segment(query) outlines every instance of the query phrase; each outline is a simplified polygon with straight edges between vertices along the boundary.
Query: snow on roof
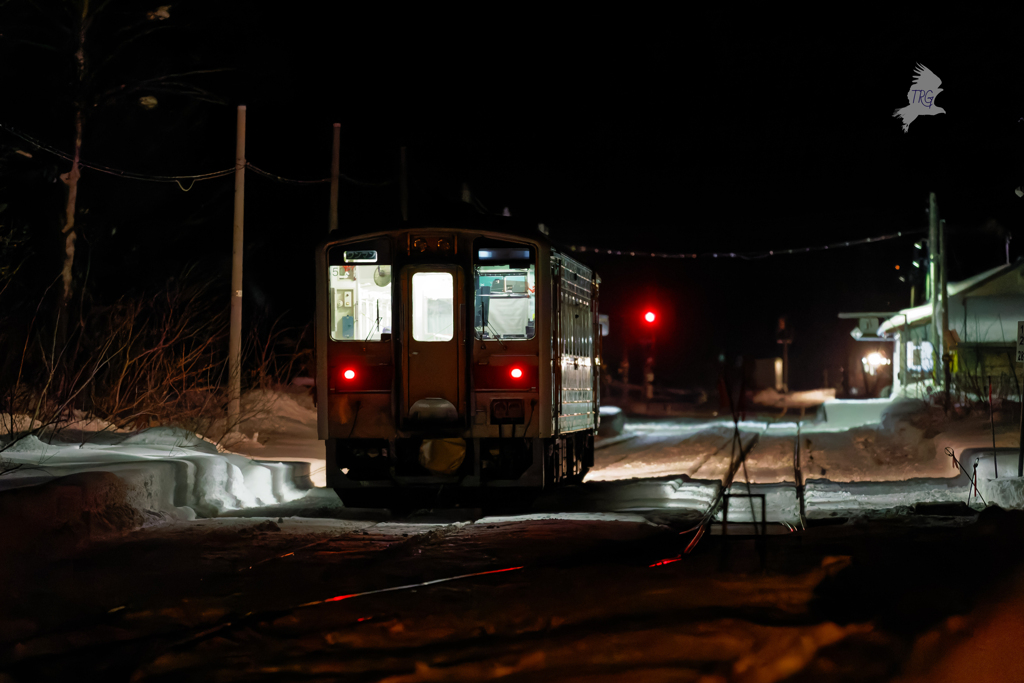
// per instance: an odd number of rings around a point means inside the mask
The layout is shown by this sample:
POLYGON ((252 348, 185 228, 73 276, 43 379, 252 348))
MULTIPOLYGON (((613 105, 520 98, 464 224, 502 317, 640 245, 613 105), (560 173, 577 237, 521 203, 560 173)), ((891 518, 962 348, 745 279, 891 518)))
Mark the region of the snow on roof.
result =
MULTIPOLYGON (((900 313, 884 321, 879 327, 877 332, 879 336, 903 326, 905 323, 909 326, 930 322, 932 311, 931 302, 910 308, 901 309, 900 313)), ((1020 259, 1011 264, 1004 264, 977 274, 964 280, 954 283, 947 283, 947 296, 952 297, 972 290, 996 276, 1021 266, 1024 262, 1020 259)))

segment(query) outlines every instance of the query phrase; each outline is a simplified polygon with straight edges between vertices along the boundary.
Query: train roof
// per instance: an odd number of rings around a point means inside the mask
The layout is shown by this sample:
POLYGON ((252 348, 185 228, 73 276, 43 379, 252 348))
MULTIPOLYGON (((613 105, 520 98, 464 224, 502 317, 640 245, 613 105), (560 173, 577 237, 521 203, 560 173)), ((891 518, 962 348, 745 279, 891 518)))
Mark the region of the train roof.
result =
POLYGON ((506 216, 480 213, 473 209, 460 214, 447 214, 443 216, 412 219, 408 221, 394 220, 375 222, 355 231, 343 228, 331 233, 326 242, 356 238, 360 236, 411 230, 451 230, 488 232, 527 239, 551 246, 557 250, 562 251, 559 245, 551 241, 549 237, 541 231, 540 222, 506 216))

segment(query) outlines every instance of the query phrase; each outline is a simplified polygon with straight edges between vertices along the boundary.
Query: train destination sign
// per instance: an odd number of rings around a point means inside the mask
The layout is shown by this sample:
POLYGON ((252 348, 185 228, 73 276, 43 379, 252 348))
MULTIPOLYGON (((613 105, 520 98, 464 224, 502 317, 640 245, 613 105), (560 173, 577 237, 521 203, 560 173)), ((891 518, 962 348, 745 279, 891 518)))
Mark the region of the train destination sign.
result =
POLYGON ((359 251, 344 251, 344 261, 347 263, 377 263, 377 252, 374 250, 361 250, 359 251))

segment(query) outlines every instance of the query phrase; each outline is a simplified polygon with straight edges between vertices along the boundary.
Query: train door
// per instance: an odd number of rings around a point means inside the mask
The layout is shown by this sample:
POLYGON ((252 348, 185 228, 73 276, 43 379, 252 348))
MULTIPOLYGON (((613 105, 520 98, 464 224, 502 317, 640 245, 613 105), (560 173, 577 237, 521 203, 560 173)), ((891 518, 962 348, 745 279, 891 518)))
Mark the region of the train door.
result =
POLYGON ((453 422, 464 416, 466 395, 464 364, 465 342, 465 314, 463 273, 461 267, 442 265, 407 266, 402 279, 405 313, 406 382, 403 412, 414 420, 427 421, 453 422))

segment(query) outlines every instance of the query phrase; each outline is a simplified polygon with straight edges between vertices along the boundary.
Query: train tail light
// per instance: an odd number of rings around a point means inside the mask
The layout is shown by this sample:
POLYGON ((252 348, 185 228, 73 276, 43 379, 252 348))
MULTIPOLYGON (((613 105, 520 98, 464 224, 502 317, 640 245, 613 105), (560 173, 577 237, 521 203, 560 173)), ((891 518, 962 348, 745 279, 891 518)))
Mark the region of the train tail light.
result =
POLYGON ((538 377, 538 366, 520 364, 499 365, 483 364, 474 366, 474 382, 476 390, 498 390, 525 391, 539 386, 538 377))
POLYGON ((393 367, 389 365, 371 365, 367 363, 365 358, 345 358, 329 369, 330 377, 330 390, 341 392, 389 391, 393 389, 393 367))

